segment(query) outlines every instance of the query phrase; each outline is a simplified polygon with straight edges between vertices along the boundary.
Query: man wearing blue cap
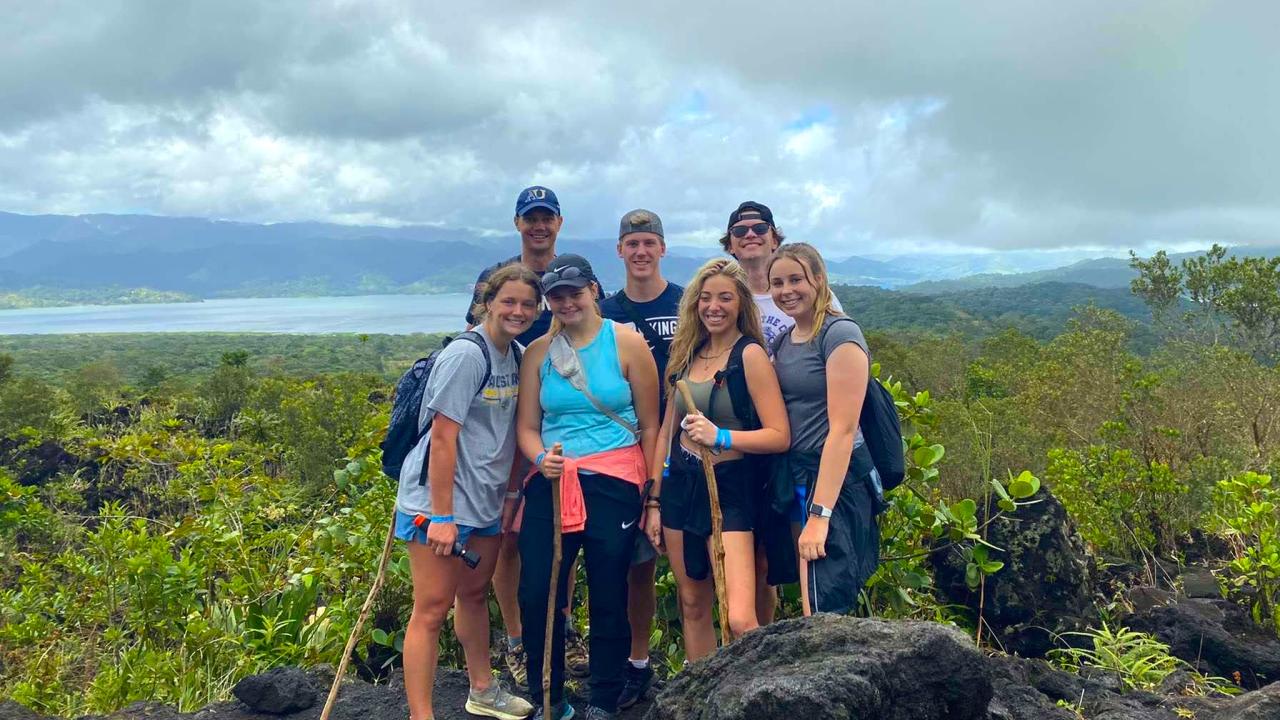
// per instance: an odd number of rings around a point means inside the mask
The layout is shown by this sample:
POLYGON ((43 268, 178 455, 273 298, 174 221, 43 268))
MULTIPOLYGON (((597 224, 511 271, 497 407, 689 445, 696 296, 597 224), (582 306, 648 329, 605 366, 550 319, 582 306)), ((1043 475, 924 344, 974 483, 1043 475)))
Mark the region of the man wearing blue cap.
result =
MULTIPOLYGON (((477 324, 474 311, 483 292, 484 285, 492 272, 508 264, 522 263, 538 274, 545 272, 552 259, 556 256, 555 245, 563 220, 557 196, 552 190, 543 186, 533 186, 522 190, 516 201, 514 224, 521 237, 521 253, 482 270, 476 281, 472 305, 466 316, 466 322, 469 328, 477 324)), ((548 331, 551 320, 551 312, 544 302, 539 316, 526 331, 515 339, 525 347, 548 331)))
MULTIPOLYGON (((563 220, 557 196, 550 188, 537 185, 523 189, 516 200, 514 224, 521 237, 521 253, 486 268, 477 277, 471 306, 465 318, 469 329, 478 323, 474 314, 491 273, 504 266, 514 263, 522 263, 539 275, 543 274, 556 256, 555 245, 563 220)), ((517 686, 528 687, 517 593, 520 563, 514 532, 504 535, 493 580, 494 589, 508 637, 504 661, 517 686)), ((566 666, 571 674, 582 678, 590 672, 587 645, 579 633, 569 632, 566 643, 566 666)), ((518 344, 526 347, 549 330, 552 314, 544 299, 539 316, 525 332, 516 337, 518 344)), ((603 297, 603 287, 598 294, 603 297)))

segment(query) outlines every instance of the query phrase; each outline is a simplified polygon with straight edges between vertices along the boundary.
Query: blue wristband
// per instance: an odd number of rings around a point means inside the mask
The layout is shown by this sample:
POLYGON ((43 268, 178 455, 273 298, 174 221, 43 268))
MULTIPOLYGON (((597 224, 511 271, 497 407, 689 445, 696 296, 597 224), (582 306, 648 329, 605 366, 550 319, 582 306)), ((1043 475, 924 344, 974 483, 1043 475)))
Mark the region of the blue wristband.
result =
POLYGON ((455 521, 453 515, 431 515, 431 523, 454 523, 455 521))
POLYGON ((534 460, 534 465, 540 467, 541 463, 545 457, 547 453, 543 451, 536 456, 534 460))
POLYGON ((715 447, 719 450, 726 450, 731 448, 731 434, 729 430, 721 428, 717 432, 715 447))

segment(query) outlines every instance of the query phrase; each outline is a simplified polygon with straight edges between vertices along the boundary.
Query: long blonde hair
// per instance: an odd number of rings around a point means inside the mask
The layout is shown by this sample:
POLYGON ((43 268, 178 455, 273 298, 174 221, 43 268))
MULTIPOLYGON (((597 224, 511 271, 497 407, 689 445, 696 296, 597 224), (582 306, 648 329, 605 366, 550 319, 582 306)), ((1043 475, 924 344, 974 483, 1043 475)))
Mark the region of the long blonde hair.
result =
POLYGON ((677 376, 688 368, 692 361, 694 353, 708 340, 709 335, 698 314, 699 299, 706 281, 715 276, 725 276, 733 282, 739 299, 739 308, 736 325, 740 333, 764 344, 759 310, 747 283, 747 275, 737 261, 726 258, 716 258, 701 266, 684 292, 679 304, 677 329, 670 348, 667 368, 668 378, 663 378, 670 403, 675 385, 669 381, 671 377, 677 376))
MULTIPOLYGON (((788 258, 798 262, 801 266, 806 278, 815 290, 815 298, 813 308, 814 325, 821 325, 827 317, 843 317, 843 313, 833 307, 832 303, 833 293, 830 287, 825 263, 817 249, 808 243, 798 242, 780 247, 769 260, 768 272, 771 273, 772 267, 779 259, 788 258)), ((818 337, 819 333, 815 332, 810 341, 818 337)))

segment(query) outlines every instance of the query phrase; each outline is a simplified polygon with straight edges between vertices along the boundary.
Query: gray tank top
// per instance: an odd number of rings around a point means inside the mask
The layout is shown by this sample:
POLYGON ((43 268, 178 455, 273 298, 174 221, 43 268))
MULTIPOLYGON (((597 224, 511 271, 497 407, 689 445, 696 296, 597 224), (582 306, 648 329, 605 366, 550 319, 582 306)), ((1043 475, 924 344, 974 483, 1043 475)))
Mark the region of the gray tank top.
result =
MULTIPOLYGON (((683 372, 682 377, 688 385, 697 409, 713 423, 720 428, 731 430, 743 430, 744 426, 734 412, 727 386, 723 385, 717 390, 715 398, 715 407, 707 409, 714 380, 699 382, 689 381, 683 372)), ((676 392, 675 418, 678 423, 688 412, 681 394, 676 392)))

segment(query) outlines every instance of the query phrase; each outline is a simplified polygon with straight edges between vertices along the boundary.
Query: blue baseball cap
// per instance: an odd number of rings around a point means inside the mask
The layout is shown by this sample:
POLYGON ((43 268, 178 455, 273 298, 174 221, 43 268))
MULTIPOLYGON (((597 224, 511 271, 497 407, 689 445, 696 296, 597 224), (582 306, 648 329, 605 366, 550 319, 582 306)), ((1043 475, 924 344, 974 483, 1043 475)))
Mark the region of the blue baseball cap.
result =
POLYGON ((548 188, 541 186, 532 186, 522 191, 518 197, 515 210, 516 216, 522 216, 536 208, 544 208, 550 210, 557 216, 561 214, 559 202, 554 192, 548 188))

